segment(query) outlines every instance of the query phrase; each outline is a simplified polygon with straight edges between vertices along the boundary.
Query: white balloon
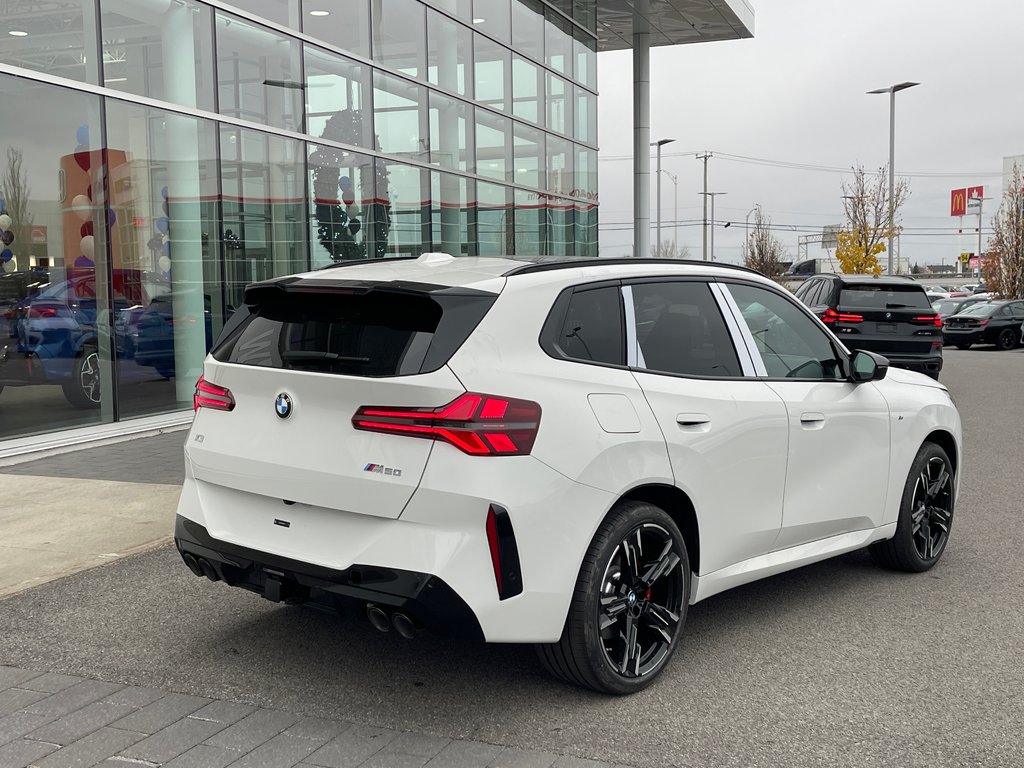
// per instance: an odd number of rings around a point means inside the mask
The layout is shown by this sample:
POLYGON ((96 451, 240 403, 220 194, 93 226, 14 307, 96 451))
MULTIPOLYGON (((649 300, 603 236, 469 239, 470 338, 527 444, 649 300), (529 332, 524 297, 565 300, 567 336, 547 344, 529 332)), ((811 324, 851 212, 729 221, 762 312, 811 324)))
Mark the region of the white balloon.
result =
POLYGON ((6 272, 13 272, 17 270, 17 257, 13 257, 10 261, 2 263, 3 270, 6 272))
POLYGON ((171 265, 171 261, 169 257, 165 256, 160 256, 157 263, 161 272, 169 272, 171 265))
POLYGON ((79 194, 74 197, 72 201, 72 209, 82 221, 89 221, 92 217, 92 208, 90 199, 85 194, 79 194))
POLYGON ((7 214, 2 214, 0 217, 0 231, 4 231, 9 229, 12 223, 11 217, 7 214))
POLYGON ((87 235, 81 239, 80 246, 82 254, 90 260, 94 260, 94 237, 91 235, 87 235))

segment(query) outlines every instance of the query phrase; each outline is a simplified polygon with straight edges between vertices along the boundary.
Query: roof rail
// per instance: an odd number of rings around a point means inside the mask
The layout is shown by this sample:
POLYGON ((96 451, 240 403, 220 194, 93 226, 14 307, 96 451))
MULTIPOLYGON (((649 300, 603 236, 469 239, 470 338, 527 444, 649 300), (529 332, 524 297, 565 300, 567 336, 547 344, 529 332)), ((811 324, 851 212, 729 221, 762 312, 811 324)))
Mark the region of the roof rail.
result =
POLYGON ((741 265, 719 262, 710 262, 699 260, 652 258, 645 257, 622 257, 618 258, 584 258, 548 261, 527 264, 511 269, 502 275, 508 276, 579 267, 627 265, 638 264, 679 265, 726 268, 761 275, 762 273, 741 265))

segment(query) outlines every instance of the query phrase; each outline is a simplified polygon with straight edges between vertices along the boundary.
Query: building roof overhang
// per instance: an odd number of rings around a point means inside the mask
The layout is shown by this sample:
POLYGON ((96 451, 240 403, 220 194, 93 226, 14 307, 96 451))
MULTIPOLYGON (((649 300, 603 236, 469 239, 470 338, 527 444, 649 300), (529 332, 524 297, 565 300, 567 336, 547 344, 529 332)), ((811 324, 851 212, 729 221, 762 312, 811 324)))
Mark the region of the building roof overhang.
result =
POLYGON ((597 0, 597 22, 598 52, 631 49, 633 32, 645 28, 650 34, 651 47, 748 38, 753 37, 754 25, 754 10, 746 0, 597 0))

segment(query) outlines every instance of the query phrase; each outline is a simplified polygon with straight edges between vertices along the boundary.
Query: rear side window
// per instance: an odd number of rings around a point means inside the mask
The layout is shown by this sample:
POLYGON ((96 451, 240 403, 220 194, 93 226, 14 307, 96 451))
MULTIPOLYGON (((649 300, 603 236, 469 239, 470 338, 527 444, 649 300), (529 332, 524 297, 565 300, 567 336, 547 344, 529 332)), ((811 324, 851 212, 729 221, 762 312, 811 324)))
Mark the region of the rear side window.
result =
POLYGON ((637 283, 626 290, 631 290, 636 323, 636 367, 654 371, 694 376, 717 377, 737 377, 743 374, 727 327, 708 285, 702 282, 637 283))
POLYGON ((904 308, 927 309, 931 308, 927 295, 920 285, 865 284, 848 284, 843 287, 840 293, 839 306, 843 308, 878 309, 897 309, 904 308))
MULTIPOLYGON (((615 365, 624 365, 624 346, 620 294, 617 285, 574 291, 569 298, 563 316, 552 316, 556 321, 555 334, 552 340, 555 353, 567 358, 583 361, 615 365)), ((556 303, 555 313, 559 309, 556 303)))
POLYGON ((214 349, 213 356, 220 361, 260 367, 371 377, 388 377, 418 374, 435 370, 445 364, 484 316, 496 297, 492 295, 451 295, 443 296, 376 290, 364 294, 344 293, 280 292, 257 307, 214 349))

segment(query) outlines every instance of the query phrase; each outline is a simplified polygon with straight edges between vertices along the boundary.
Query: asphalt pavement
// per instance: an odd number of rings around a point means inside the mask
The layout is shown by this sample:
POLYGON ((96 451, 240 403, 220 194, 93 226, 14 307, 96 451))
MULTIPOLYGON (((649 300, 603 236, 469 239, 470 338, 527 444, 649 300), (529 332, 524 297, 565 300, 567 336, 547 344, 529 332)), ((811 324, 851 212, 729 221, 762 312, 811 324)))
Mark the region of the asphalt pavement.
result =
MULTIPOLYGON (((924 575, 883 572, 862 551, 738 588, 693 606, 677 654, 657 685, 628 698, 603 697, 560 684, 543 674, 529 647, 479 644, 424 635, 411 642, 308 609, 270 604, 251 594, 192 577, 166 545, 0 599, 0 664, 288 712, 359 726, 514 748, 523 762, 540 754, 538 765, 579 758, 641 766, 1020 766, 1024 760, 1024 557, 1024 528, 1021 524, 1021 436, 1024 432, 1023 351, 1004 352, 947 350, 943 381, 949 386, 964 419, 966 450, 960 497, 950 544, 938 566, 924 575)), ((50 470, 41 462, 0 471, 35 472, 42 483, 50 470)))

